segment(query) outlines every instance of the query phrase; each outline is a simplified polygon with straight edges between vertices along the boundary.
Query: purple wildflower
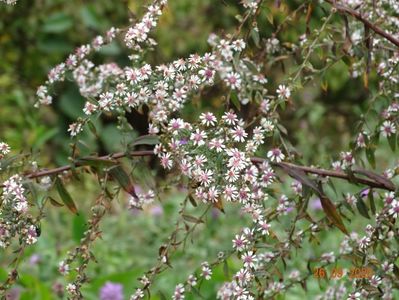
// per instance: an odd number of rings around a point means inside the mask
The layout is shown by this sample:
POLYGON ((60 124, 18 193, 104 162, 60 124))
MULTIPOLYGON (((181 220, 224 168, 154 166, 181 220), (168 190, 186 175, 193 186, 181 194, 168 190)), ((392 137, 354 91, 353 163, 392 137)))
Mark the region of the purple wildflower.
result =
POLYGON ((29 262, 29 264, 32 266, 34 266, 40 263, 41 262, 41 258, 39 254, 34 254, 30 257, 29 262))
POLYGON ((363 198, 367 197, 370 191, 370 189, 368 188, 363 189, 360 193, 360 196, 363 198))
POLYGON ((322 208, 322 206, 319 198, 314 198, 316 199, 312 199, 310 203, 310 207, 311 209, 316 211, 317 210, 321 210, 322 208))
POLYGON ((157 217, 163 215, 163 210, 162 206, 158 205, 155 205, 151 207, 150 212, 152 216, 157 217))
POLYGON ((5 299, 8 300, 18 300, 20 299, 21 289, 17 287, 13 287, 15 288, 11 288, 7 293, 5 299))
POLYGON ((124 296, 123 295, 123 287, 121 284, 109 282, 106 282, 103 286, 100 291, 100 299, 103 300, 123 300, 124 296))

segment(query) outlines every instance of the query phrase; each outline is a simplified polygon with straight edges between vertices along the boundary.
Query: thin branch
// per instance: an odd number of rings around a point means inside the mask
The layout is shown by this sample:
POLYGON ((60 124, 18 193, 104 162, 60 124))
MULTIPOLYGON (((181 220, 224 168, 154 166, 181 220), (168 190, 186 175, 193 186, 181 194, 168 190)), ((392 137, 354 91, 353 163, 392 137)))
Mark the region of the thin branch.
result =
MULTIPOLYGON (((373 188, 377 188, 391 191, 395 191, 395 186, 388 180, 377 174, 371 172, 359 170, 354 170, 355 173, 366 175, 369 174, 373 174, 372 179, 363 178, 352 175, 352 176, 340 171, 329 170, 318 168, 303 166, 285 162, 281 162, 279 163, 274 163, 274 165, 284 170, 284 167, 294 169, 301 170, 307 173, 319 175, 325 177, 331 177, 343 179, 348 181, 365 185, 373 188)), ((24 175, 26 178, 31 179, 54 175, 70 170, 76 167, 81 167, 89 164, 84 161, 97 160, 95 161, 114 162, 118 159, 126 157, 137 157, 150 156, 154 155, 153 150, 143 150, 141 151, 133 151, 128 153, 124 152, 120 152, 113 154, 98 157, 96 156, 90 156, 78 159, 72 164, 52 169, 42 170, 24 175)), ((254 157, 250 159, 254 163, 263 163, 265 159, 258 157, 254 157)), ((4 184, 0 184, 0 188, 4 187, 4 184)))
MULTIPOLYGON (((307 173, 319 175, 323 177, 331 177, 343 179, 352 182, 362 184, 369 186, 373 188, 378 188, 387 190, 391 191, 395 191, 395 186, 388 180, 375 180, 358 177, 353 175, 351 176, 344 172, 340 171, 328 170, 324 169, 298 165, 291 163, 283 162, 275 163, 274 165, 283 169, 284 171, 284 166, 289 168, 301 170, 307 173)), ((261 163, 265 161, 265 159, 257 157, 250 159, 255 163, 261 163)), ((352 170, 356 173, 362 173, 362 171, 358 170, 352 170)), ((382 177, 379 175, 375 174, 375 177, 382 177)))
MULTIPOLYGON (((71 164, 52 169, 44 169, 24 175, 25 178, 32 179, 37 178, 54 175, 70 170, 75 167, 81 167, 89 164, 84 162, 87 161, 93 160, 100 161, 111 162, 121 158, 130 156, 131 157, 135 157, 150 156, 154 154, 152 150, 145 150, 141 151, 133 151, 129 153, 124 152, 120 152, 113 154, 97 157, 99 156, 89 156, 76 160, 71 164)), ((0 188, 4 187, 4 184, 0 184, 0 188)))
POLYGON ((399 47, 399 39, 396 38, 379 27, 371 22, 367 19, 362 16, 362 14, 355 10, 340 4, 336 4, 336 0, 327 0, 325 1, 329 3, 338 11, 352 16, 361 22, 370 29, 374 31, 376 33, 392 43, 398 47, 399 47))

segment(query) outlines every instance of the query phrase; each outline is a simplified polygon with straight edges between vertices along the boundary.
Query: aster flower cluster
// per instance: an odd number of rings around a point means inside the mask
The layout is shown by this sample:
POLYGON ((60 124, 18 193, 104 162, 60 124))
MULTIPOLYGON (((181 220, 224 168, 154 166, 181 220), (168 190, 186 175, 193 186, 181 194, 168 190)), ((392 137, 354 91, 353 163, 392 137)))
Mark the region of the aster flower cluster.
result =
MULTIPOLYGON (((294 248, 298 249, 303 239, 308 235, 310 240, 320 231, 327 228, 326 219, 316 223, 309 217, 311 224, 307 230, 297 230, 294 224, 288 238, 275 244, 275 248, 269 251, 261 251, 258 243, 272 236, 271 219, 284 216, 294 210, 304 200, 306 192, 303 182, 309 187, 309 181, 294 181, 291 186, 298 202, 283 194, 278 197, 276 208, 269 205, 267 214, 263 203, 270 195, 269 186, 277 180, 273 166, 282 166, 288 152, 286 145, 275 145, 266 148, 266 159, 261 163, 253 161, 253 157, 267 139, 280 131, 276 110, 278 105, 288 103, 297 85, 296 81, 304 68, 310 64, 308 60, 321 33, 313 40, 308 35, 301 37, 300 46, 309 53, 294 79, 278 85, 274 96, 270 95, 265 87, 267 80, 261 71, 261 66, 245 55, 246 42, 234 35, 222 38, 212 34, 208 40, 213 50, 202 55, 194 54, 163 65, 153 66, 142 60, 143 49, 151 49, 156 43, 149 35, 156 26, 166 1, 160 0, 153 3, 141 20, 126 30, 111 28, 105 36, 98 36, 90 43, 79 48, 64 62, 49 72, 47 82, 37 90, 38 104, 49 105, 53 100, 51 95, 54 83, 65 80, 67 73, 71 73, 86 101, 83 111, 86 117, 71 124, 68 131, 73 138, 80 133, 91 116, 103 113, 123 115, 127 111, 147 107, 149 112, 149 135, 159 135, 161 141, 154 149, 162 167, 170 172, 177 171, 192 190, 194 196, 200 201, 209 205, 220 204, 224 201, 238 203, 253 222, 252 228, 245 228, 234 237, 232 248, 243 265, 230 281, 219 288, 218 299, 254 300, 253 285, 277 260, 285 258, 294 248), (218 116, 210 112, 201 113, 196 122, 190 123, 184 120, 180 114, 185 104, 204 87, 218 84, 227 91, 226 104, 242 105, 255 104, 260 117, 252 123, 245 123, 232 109, 218 116), (122 35, 124 43, 132 52, 130 66, 121 67, 114 63, 96 65, 88 59, 90 55, 115 39, 118 35, 122 35)), ((399 202, 394 192, 389 192, 383 197, 384 207, 378 213, 375 207, 376 224, 365 226, 363 237, 353 233, 342 241, 339 255, 329 252, 322 254, 319 261, 327 265, 335 263, 344 255, 362 255, 363 260, 371 263, 378 260, 371 251, 380 240, 391 241, 398 234, 392 227, 399 215, 399 202)), ((381 114, 382 119, 373 133, 368 126, 361 126, 357 135, 354 149, 340 152, 340 160, 333 162, 333 169, 349 173, 360 160, 357 153, 361 150, 369 151, 379 134, 391 140, 396 137, 398 105, 396 99, 381 114)), ((86 232, 81 245, 59 265, 59 270, 64 276, 69 273, 71 263, 79 256, 87 263, 91 259, 89 245, 98 235, 98 216, 96 211, 90 229, 86 232)), ((399 62, 399 54, 393 54, 390 58, 380 57, 371 52, 370 56, 378 66, 378 72, 382 79, 381 87, 394 92, 392 85, 399 83, 399 76, 396 67, 399 62)), ((24 191, 19 178, 15 177, 6 182, 4 203, 16 214, 25 214, 27 205, 24 199, 24 191)), ((172 299, 184 299, 187 292, 196 285, 198 280, 211 280, 213 263, 203 262, 196 274, 191 274, 185 282, 178 284, 172 294, 172 299)), ((262 294, 271 298, 287 289, 295 283, 303 283, 296 269, 288 277, 289 284, 280 281, 266 280, 262 294)), ((391 273, 375 275, 367 281, 367 285, 378 288, 385 284, 384 297, 389 298, 391 287, 391 273)), ((287 47, 273 36, 263 41, 266 54, 270 56, 275 55, 287 47)), ((148 191, 128 200, 131 208, 140 208, 154 200, 154 191, 148 191)), ((398 7, 393 1, 385 0, 382 5, 373 3, 373 9, 365 10, 365 16, 373 20, 385 15, 381 6, 398 7)), ((361 198, 348 193, 343 202, 350 212, 363 203, 361 198)), ((80 297, 80 288, 84 281, 80 279, 66 286, 71 298, 80 297)), ((242 4, 247 10, 248 16, 255 14, 261 2, 257 0, 243 0, 242 4)), ((353 78, 363 74, 367 64, 362 57, 358 62, 351 65, 353 78)), ((143 299, 145 290, 153 281, 145 276, 141 280, 144 287, 136 290, 131 299, 143 299)), ((326 292, 326 297, 343 297, 348 291, 342 286, 336 286, 326 292)), ((371 296, 366 289, 357 284, 348 299, 371 296)), ((371 5, 371 1, 349 1, 345 4, 362 11, 371 5)), ((356 29, 351 36, 353 46, 361 44, 363 33, 356 22, 356 29)), ((385 269, 393 269, 395 252, 391 251, 387 256, 387 260, 378 267, 385 269)), ((397 33, 398 25, 394 18, 389 17, 385 28, 397 33)), ((5 156, 9 151, 8 146, 0 143, 0 155, 5 156)), ((395 170, 387 169, 384 174, 387 179, 395 176, 395 170)), ((325 47, 332 47, 333 41, 327 39, 319 42, 325 47)), ((374 48, 385 42, 377 37, 372 40, 374 48)), ((398 93, 388 92, 388 98, 395 99, 399 97, 398 93)), ((33 235, 34 227, 30 225, 23 231, 33 235)), ((357 56, 353 49, 348 49, 348 56, 357 56)), ((169 261, 164 254, 161 259, 164 264, 169 261)), ((368 190, 367 196, 373 196, 373 191, 368 190)), ((259 32, 255 25, 252 32, 259 32)), ((292 53, 298 47, 293 44, 292 53)), ((309 67, 309 73, 316 71, 309 67)))
POLYGON ((398 100, 399 96, 399 93, 395 92, 397 89, 397 84, 399 81, 399 71, 397 67, 399 60, 399 55, 395 53, 389 58, 382 57, 377 69, 379 74, 381 77, 380 88, 387 92, 387 96, 392 99, 386 107, 382 111, 380 120, 373 130, 365 124, 362 126, 360 131, 357 136, 355 143, 355 148, 368 150, 372 149, 373 145, 380 135, 383 137, 388 139, 390 145, 394 150, 396 141, 398 124, 399 108, 398 100))
POLYGON ((399 114, 399 103, 393 101, 383 113, 384 120, 381 125, 380 128, 381 135, 389 139, 391 137, 396 134, 397 130, 397 122, 399 114))
POLYGON ((28 201, 26 197, 27 193, 22 183, 22 178, 18 175, 14 175, 4 182, 3 192, 1 197, 2 203, 0 214, 0 245, 3 249, 9 246, 12 238, 19 236, 19 240, 21 244, 30 245, 36 243, 38 235, 36 225, 34 224, 32 216, 28 212, 28 201))
MULTIPOLYGON (((256 71, 255 74, 249 65, 253 63, 249 60, 240 60, 238 64, 233 62, 233 55, 240 52, 246 47, 242 40, 228 41, 223 39, 219 40, 215 39, 212 43, 216 47, 215 52, 201 56, 194 54, 187 59, 179 59, 169 64, 156 66, 154 70, 149 64, 144 64, 138 68, 126 67, 122 69, 113 63, 96 67, 91 63, 84 61, 74 69, 73 74, 80 76, 74 76, 82 94, 86 97, 90 97, 83 110, 88 117, 94 113, 136 109, 143 105, 149 106, 150 110, 149 115, 152 122, 149 130, 149 134, 158 134, 171 114, 181 109, 192 93, 198 91, 201 87, 214 84, 215 77, 217 73, 228 87, 234 90, 238 90, 238 98, 244 105, 250 101, 250 96, 255 90, 261 95, 267 92, 263 86, 267 81, 256 71), (107 82, 107 89, 105 92, 103 82, 107 82), (93 68, 93 72, 85 72, 93 68), (92 81, 94 85, 86 84, 92 81)), ((39 103, 50 104, 52 99, 46 86, 41 86, 38 90, 39 103)), ((83 128, 85 120, 71 124, 68 130, 72 136, 76 136, 83 128)), ((53 83, 53 77, 50 72, 49 83, 53 83)))
POLYGON ((261 1, 259 0, 242 0, 241 2, 244 7, 248 9, 249 9, 250 12, 255 12, 259 5, 261 1))
MULTIPOLYGON (((154 70, 149 64, 145 64, 138 68, 126 67, 122 69, 114 64, 100 66, 103 76, 99 76, 96 72, 89 75, 95 79, 96 88, 87 84, 87 77, 80 79, 75 77, 82 94, 87 97, 97 97, 98 101, 88 100, 84 108, 84 113, 88 116, 100 112, 136 109, 143 105, 150 107, 149 115, 152 123, 149 130, 150 134, 156 134, 160 132, 162 124, 166 122, 171 114, 181 109, 191 94, 203 86, 213 84, 217 72, 229 88, 239 90, 238 97, 243 104, 248 103, 249 99, 247 95, 255 89, 265 92, 263 85, 267 80, 252 72, 246 63, 242 62, 234 71, 232 59, 234 51, 241 51, 244 47, 237 44, 221 40, 215 53, 208 53, 202 56, 193 54, 187 60, 179 59, 167 65, 156 66, 154 70), (106 78, 108 87, 114 81, 113 88, 107 91, 100 93, 106 78), (255 76, 256 80, 244 85, 241 80, 255 76)), ((77 135, 83 128, 85 120, 71 124, 69 130, 71 136, 77 135)), ((51 103, 46 92, 48 88, 41 86, 38 91, 39 101, 47 104, 51 103)), ((85 67, 83 63, 79 68, 85 67)), ((95 67, 90 63, 90 68, 95 67)))
POLYGON ((10 146, 6 143, 4 142, 0 142, 0 159, 4 158, 7 154, 9 154, 11 150, 10 146))
MULTIPOLYGON (((92 214, 90 218, 87 222, 88 226, 80 241, 80 245, 74 248, 73 251, 68 251, 65 259, 58 264, 58 272, 64 276, 68 276, 73 269, 74 281, 66 285, 65 288, 70 299, 82 299, 81 287, 87 280, 86 269, 90 261, 95 259, 91 249, 92 244, 102 235, 99 226, 100 222, 106 211, 104 195, 100 195, 96 200, 95 205, 91 207, 92 214), (74 268, 74 263, 78 263, 78 267, 74 268)), ((108 299, 105 297, 110 295, 109 290, 118 290, 120 286, 111 284, 105 287, 101 294, 104 297, 100 299, 108 299)))
POLYGON ((333 283, 333 286, 329 286, 326 291, 323 295, 319 295, 316 299, 318 300, 329 299, 345 299, 345 295, 347 294, 347 288, 341 283, 342 284, 337 283, 333 283))
POLYGON ((155 194, 153 190, 150 190, 145 193, 137 193, 137 197, 130 196, 129 203, 129 207, 132 208, 140 209, 145 205, 151 204, 154 200, 155 196, 155 194))
MULTIPOLYGON (((397 67, 399 60, 399 55, 396 50, 391 53, 379 50, 383 49, 383 45, 390 45, 383 37, 376 35, 369 41, 373 49, 370 53, 370 59, 360 55, 355 52, 355 45, 359 45, 365 42, 367 34, 364 27, 352 19, 348 25, 351 29, 351 42, 354 46, 349 49, 350 56, 356 58, 356 62, 351 66, 352 72, 352 77, 360 77, 364 74, 368 74, 367 67, 371 60, 376 67, 376 71, 380 77, 379 90, 384 92, 377 98, 379 103, 384 103, 387 98, 389 105, 384 105, 385 109, 382 110, 377 125, 370 126, 367 122, 369 115, 365 115, 358 132, 355 142, 355 150, 365 150, 370 161, 374 155, 374 149, 376 142, 380 136, 387 138, 392 148, 395 148, 398 123, 398 112, 399 106, 397 102, 399 96, 397 89, 399 78, 399 71, 397 67)), ((394 38, 398 38, 399 23, 396 17, 390 12, 397 12, 399 5, 396 1, 386 0, 377 2, 371 1, 346 0, 347 5, 354 8, 361 13, 363 17, 374 23, 382 23, 385 31, 392 35, 394 38)))
MULTIPOLYGON (((103 89, 106 81, 116 76, 123 74, 123 71, 114 63, 95 66, 95 64, 88 59, 89 55, 100 50, 106 45, 110 44, 116 37, 118 33, 125 31, 112 27, 105 35, 96 37, 90 44, 84 45, 76 49, 75 53, 70 55, 66 61, 56 66, 49 72, 46 84, 39 87, 37 91, 38 104, 48 105, 52 103, 52 97, 49 92, 49 88, 56 82, 60 82, 65 80, 65 75, 72 70, 73 77, 79 85, 82 95, 94 97, 98 95, 103 89)), ((137 52, 142 52, 144 48, 155 43, 148 36, 152 28, 156 26, 158 19, 162 13, 162 10, 166 3, 166 0, 159 0, 150 5, 147 12, 140 22, 127 29, 124 40, 127 46, 137 52)), ((131 56, 132 59, 137 56, 131 56)))
MULTIPOLYGON (((190 274, 187 279, 186 282, 177 284, 171 298, 174 300, 181 300, 185 299, 185 294, 193 289, 197 284, 199 280, 210 280, 212 275, 212 271, 208 262, 204 261, 201 265, 201 268, 199 277, 193 274, 190 274)), ((144 293, 142 289, 136 289, 135 293, 130 297, 130 300, 139 300, 144 298, 144 293)), ((142 282, 144 286, 150 283, 148 282, 142 282)))
POLYGON ((251 163, 251 157, 260 145, 264 143, 264 139, 268 134, 267 130, 260 126, 254 128, 251 138, 244 128, 244 122, 238 118, 234 112, 228 111, 219 120, 210 112, 201 114, 199 125, 191 124, 179 119, 172 119, 167 126, 167 133, 163 139, 163 143, 158 145, 154 151, 159 157, 161 164, 164 168, 169 169, 176 165, 180 172, 199 185, 195 190, 195 194, 198 199, 206 203, 215 203, 223 199, 230 202, 250 203, 257 200, 262 200, 265 196, 263 189, 268 187, 275 179, 274 172, 270 165, 266 162, 258 166, 251 163))
POLYGON ((2 2, 8 5, 15 5, 17 2, 17 0, 0 0, 2 2))
MULTIPOLYGON (((258 101, 266 96, 267 90, 263 87, 267 81, 258 68, 248 57, 237 59, 246 46, 243 40, 234 38, 222 39, 213 34, 209 41, 215 51, 202 55, 192 54, 186 59, 181 58, 168 64, 159 65, 154 67, 139 60, 134 60, 134 65, 122 68, 114 63, 110 63, 97 66, 88 59, 88 55, 115 39, 121 31, 112 27, 104 37, 98 37, 90 44, 82 46, 63 63, 57 66, 49 72, 48 79, 45 85, 39 87, 37 91, 38 104, 48 105, 52 103, 52 97, 50 91, 55 83, 64 80, 67 72, 71 71, 82 95, 88 99, 83 110, 87 118, 70 125, 69 130, 71 136, 75 136, 83 130, 83 126, 89 117, 94 114, 104 112, 117 112, 121 113, 126 110, 136 109, 144 105, 150 108, 149 114, 151 125, 149 130, 150 134, 158 134, 171 115, 181 109, 192 93, 199 91, 202 87, 215 84, 215 80, 220 79, 234 92, 242 104, 246 104, 251 101, 258 101)), ((140 45, 146 41, 155 44, 148 36, 149 31, 156 25, 156 21, 160 16, 166 1, 157 1, 149 7, 141 22, 128 29, 124 39, 126 46, 139 53, 142 49, 140 45)), ((290 94, 288 89, 284 87, 284 91, 279 91, 286 99, 290 94)))
MULTIPOLYGON (((384 207, 381 213, 377 214, 376 223, 375 225, 367 224, 364 229, 365 235, 363 236, 356 232, 352 232, 349 236, 344 237, 341 243, 339 251, 341 255, 351 255, 354 253, 363 253, 364 260, 366 265, 372 266, 374 270, 377 269, 378 273, 373 275, 368 278, 366 283, 353 285, 356 291, 349 294, 348 299, 361 299, 376 296, 376 289, 384 289, 382 299, 392 299, 392 281, 394 277, 393 271, 394 263, 396 259, 395 251, 386 251, 384 257, 377 257, 372 250, 379 241, 383 239, 386 243, 390 243, 393 239, 395 234, 386 221, 389 217, 390 211, 389 207, 384 207), (369 289, 367 285, 374 287, 375 289, 369 289)), ((386 197, 393 202, 393 194, 387 192, 386 197)))

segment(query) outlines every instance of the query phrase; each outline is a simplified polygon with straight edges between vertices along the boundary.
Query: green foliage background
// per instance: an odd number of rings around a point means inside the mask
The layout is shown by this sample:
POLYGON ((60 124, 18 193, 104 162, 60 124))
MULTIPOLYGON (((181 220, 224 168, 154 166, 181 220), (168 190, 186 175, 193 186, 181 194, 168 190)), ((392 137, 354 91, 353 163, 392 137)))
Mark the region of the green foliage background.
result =
MULTIPOLYGON (((135 1, 20 0, 16 6, 0 5, 0 139, 8 142, 16 152, 34 152, 39 165, 49 167, 67 163, 70 152, 70 140, 66 132, 68 124, 79 116, 84 103, 75 86, 69 82, 58 86, 53 107, 34 109, 36 87, 45 81, 47 72, 78 46, 86 43, 112 26, 123 27, 141 15, 146 1, 135 1)), ((99 289, 107 281, 123 283, 126 297, 139 285, 136 278, 155 264, 158 250, 173 229, 180 202, 185 198, 185 192, 171 186, 160 195, 163 214, 158 218, 150 209, 140 213, 126 211, 127 201, 123 196, 113 204, 111 214, 106 217, 102 225, 103 237, 96 242, 93 251, 99 263, 89 266, 90 283, 84 289, 86 299, 98 299, 99 289)), ((364 99, 367 92, 361 79, 355 80, 349 78, 349 66, 340 61, 326 72, 318 82, 313 82, 293 97, 292 106, 283 117, 291 141, 308 164, 327 163, 349 144, 350 133, 354 131, 353 123, 365 109, 364 99)), ((26 253, 27 262, 22 265, 18 287, 21 292, 21 299, 57 299, 52 290, 53 283, 66 280, 57 272, 57 267, 67 251, 77 245, 85 229, 90 206, 98 189, 91 176, 85 175, 78 184, 67 186, 78 205, 80 216, 73 216, 64 208, 49 208, 39 242, 26 253), (39 263, 31 264, 28 258, 39 254, 39 263)), ((164 63, 195 52, 202 53, 208 50, 207 39, 210 33, 233 32, 237 23, 234 17, 242 10, 236 1, 190 0, 171 0, 156 32, 157 50, 147 58, 154 64, 164 63)), ((178 251, 171 259, 173 268, 157 280, 152 299, 170 298, 176 284, 182 281, 205 260, 217 257, 218 250, 229 250, 233 236, 246 224, 251 224, 233 207, 226 207, 226 215, 214 210, 209 216, 207 226, 200 226, 183 251, 178 251)), ((96 142, 91 134, 83 135, 80 155, 96 152, 114 152, 122 149, 122 137, 112 119, 100 119, 96 124, 100 139, 96 142)), ((301 252, 288 263, 307 273, 306 261, 323 253, 338 250, 336 242, 344 237, 335 229, 318 240, 305 243, 301 252)), ((268 6, 262 12, 258 25, 262 36, 269 37, 289 11, 297 8, 301 1, 289 1, 282 11, 268 6)), ((213 280, 201 289, 206 299, 215 299, 216 290, 239 266, 233 257, 229 262, 228 275, 222 267, 215 270, 213 280)), ((310 299, 336 282, 313 280, 307 291, 297 288, 280 299, 310 299)), ((128 63, 126 50, 115 42, 95 57, 95 61, 115 61, 123 65, 128 63)), ((196 101, 186 109, 193 112, 209 109, 223 109, 217 93, 209 92, 205 98, 196 101)), ((295 42, 305 29, 305 23, 290 23, 279 37, 285 43, 295 42)), ((267 75, 271 89, 284 76, 282 64, 274 64, 267 75)), ((150 173, 137 170, 138 185, 146 185, 153 180, 150 173)), ((3 252, 0 256, 1 267, 0 278, 5 278, 9 255, 3 252)), ((366 225, 368 220, 359 217, 352 222, 350 229, 354 231, 366 225)), ((323 12, 315 10, 310 26, 317 29, 323 12)), ((339 190, 354 191, 358 189, 339 182, 339 190)), ((342 198, 342 194, 327 190, 333 200, 342 198)), ((284 236, 283 226, 274 226, 276 235, 284 236)), ((295 61, 286 61, 284 68, 295 68, 295 61)), ((380 158, 390 159, 385 150, 376 154, 380 158)), ((315 209, 312 213, 316 218, 324 215, 321 211, 315 209)), ((291 220, 282 218, 279 222, 288 225, 291 220)), ((317 66, 318 56, 311 60, 317 66)), ((192 209, 194 215, 199 215, 198 209, 192 209)), ((131 132, 129 139, 139 134, 131 132)), ((289 182, 281 187, 288 190, 289 182)))

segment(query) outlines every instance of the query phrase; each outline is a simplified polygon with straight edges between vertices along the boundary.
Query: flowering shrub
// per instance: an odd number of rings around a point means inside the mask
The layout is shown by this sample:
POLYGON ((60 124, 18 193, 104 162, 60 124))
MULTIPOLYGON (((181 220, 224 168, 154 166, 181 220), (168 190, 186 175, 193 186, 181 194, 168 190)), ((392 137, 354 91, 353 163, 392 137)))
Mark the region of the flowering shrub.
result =
MULTIPOLYGON (((232 257, 238 257, 239 267, 217 291, 217 299, 273 299, 298 285, 307 291, 307 283, 315 276, 326 277, 317 270, 350 262, 352 267, 368 269, 369 275, 352 274, 353 280, 330 286, 320 299, 354 299, 371 298, 393 299, 398 283, 397 253, 399 204, 396 185, 399 168, 396 161, 390 160, 384 170, 375 153, 387 143, 394 153, 397 147, 399 62, 398 5, 395 1, 305 1, 289 14, 270 36, 263 36, 256 23, 265 9, 268 19, 272 18, 269 6, 283 10, 285 5, 278 1, 243 0, 236 32, 221 35, 211 34, 208 40, 211 51, 152 66, 147 60, 147 53, 158 45, 151 36, 167 6, 167 0, 154 0, 141 20, 125 29, 112 28, 103 36, 96 37, 91 43, 81 46, 63 62, 49 72, 47 81, 38 88, 36 107, 54 103, 58 82, 74 80, 85 100, 82 117, 70 124, 68 131, 73 142, 70 165, 48 170, 40 169, 30 161, 30 170, 23 169, 29 164, 29 158, 9 157, 10 147, 4 142, 0 143, 0 169, 7 178, 2 185, 1 227, 0 246, 15 247, 21 256, 25 248, 37 241, 46 203, 60 204, 50 196, 50 190, 56 189, 65 206, 73 213, 77 212, 76 204, 64 186, 67 172, 79 172, 79 167, 86 167, 98 177, 101 191, 91 209, 91 216, 79 246, 70 251, 58 267, 59 272, 70 280, 65 289, 70 299, 84 298, 80 288, 90 280, 86 270, 95 257, 91 250, 92 244, 101 236, 100 223, 109 210, 111 200, 123 193, 128 193, 130 209, 141 209, 161 196, 162 188, 136 192, 131 175, 119 160, 125 157, 134 167, 136 157, 157 156, 160 165, 167 173, 164 185, 183 185, 187 190, 187 196, 182 204, 176 229, 165 244, 160 246, 157 264, 140 278, 140 284, 130 299, 150 297, 151 288, 159 276, 166 276, 173 263, 171 256, 191 236, 198 225, 204 223, 208 211, 213 207, 223 212, 227 205, 237 205, 251 221, 232 237, 232 246, 192 270, 186 281, 179 283, 171 293, 171 299, 183 299, 189 294, 200 297, 202 283, 212 280, 213 271, 220 265, 227 266, 232 257), (353 129, 351 146, 337 154, 312 162, 327 167, 305 166, 298 151, 292 144, 290 133, 283 125, 282 116, 293 109, 304 87, 320 84, 326 90, 325 76, 334 65, 343 62, 348 66, 351 78, 362 78, 363 87, 367 92, 367 108, 353 129), (102 156, 78 157, 79 136, 87 130, 97 137, 95 120, 103 116, 115 116, 121 132, 128 133, 133 131, 126 117, 132 111, 140 112, 148 118, 148 134, 126 143, 125 151, 102 156), (319 234, 333 229, 341 231, 338 252, 327 251, 320 256, 307 261, 305 270, 299 270, 289 262, 307 241, 317 243, 319 234), (112 63, 97 64, 91 56, 116 40, 120 40, 130 51, 129 64, 125 66, 112 63), (185 108, 191 102, 206 101, 206 89, 217 89, 223 104, 222 109, 206 110, 190 115, 185 108), (279 38, 290 20, 304 25, 304 33, 293 42, 282 42, 279 38), (278 82, 268 82, 271 66, 285 60, 290 67, 278 82), (325 216, 316 221, 308 212, 312 196, 316 197, 325 216), (342 188, 337 192, 333 178, 346 181, 361 188, 355 195, 342 188), (313 28, 311 24, 314 9, 324 14, 320 28, 313 28), (367 218, 369 223, 363 228, 350 228, 352 218, 367 218), (206 209, 199 218, 186 213, 189 204, 199 210, 206 209), (117 181, 123 192, 108 190, 111 181, 117 181), (283 227, 284 234, 276 234, 278 227, 283 227), (330 196, 335 191, 335 200, 330 196)), ((122 287, 108 282, 101 291, 101 299, 121 299, 122 287)), ((1 288, 4 293, 17 279, 15 268, 1 288)))
POLYGON ((4 4, 12 5, 16 4, 17 0, 2 0, 2 2, 6 3, 4 4))

